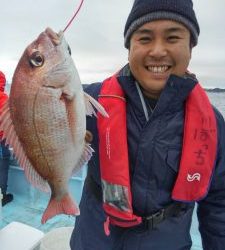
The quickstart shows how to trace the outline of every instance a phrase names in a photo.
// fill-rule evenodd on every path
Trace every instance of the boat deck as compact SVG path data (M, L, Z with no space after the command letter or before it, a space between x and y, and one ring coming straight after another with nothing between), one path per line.
M6 205L2 209L2 222L0 228L2 228L8 224L13 221L21 222L36 228L44 232L47 232L54 228L64 226L74 226L75 221L75 217L71 216L63 215L56 216L43 225L41 223L41 218L44 211L48 203L49 198L49 194L43 193L31 186L28 182L25 177L22 169L18 166L11 166L9 173L8 192L14 194L14 200ZM86 174L86 168L76 176L71 178L69 184L70 189L74 199L79 203L83 186L83 184Z
M2 228L11 222L15 221L23 223L38 229L46 233L55 228L69 226L74 226L75 221L75 217L71 216L61 215L55 217L49 220L46 224L42 225L41 220L42 214L48 203L49 198L49 194L45 194L32 187L27 181L24 175L23 170L18 166L13 165L10 167L9 176L8 191L14 195L14 200L2 208L2 221L0 225L0 229ZM82 168L84 169L76 176L71 178L69 184L70 189L74 199L78 202L80 201L81 194L86 173L86 168ZM195 212L192 225L191 233L193 244L192 250L202 250L201 241L198 230L198 224Z

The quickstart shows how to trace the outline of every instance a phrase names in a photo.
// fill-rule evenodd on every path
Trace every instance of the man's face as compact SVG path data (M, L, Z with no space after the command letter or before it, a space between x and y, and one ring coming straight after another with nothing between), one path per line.
M132 73L143 89L145 94L150 97L158 98L168 79L171 73L179 76L183 76L188 66L191 56L190 37L190 33L188 29L180 23L168 20L157 20L144 24L137 30L133 34L130 41L129 56L129 62Z

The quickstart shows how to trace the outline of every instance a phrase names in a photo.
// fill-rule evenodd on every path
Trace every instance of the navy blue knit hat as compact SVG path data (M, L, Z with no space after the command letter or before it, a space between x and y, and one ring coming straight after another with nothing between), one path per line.
M184 25L189 29L191 33L191 37L192 45L195 46L198 41L198 37L200 30L193 7L192 0L135 0L132 8L127 20L125 27L124 33L125 43L125 47L129 48L130 39L134 31L136 31L139 27L148 22L155 20L166 19L176 21Z

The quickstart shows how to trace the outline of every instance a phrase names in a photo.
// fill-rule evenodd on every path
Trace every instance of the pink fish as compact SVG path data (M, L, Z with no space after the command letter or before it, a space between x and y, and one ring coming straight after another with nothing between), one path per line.
M62 32L56 33L48 28L37 37L38 38L27 47L20 60L15 71L13 78L9 99L2 111L0 119L0 126L4 133L4 137L9 145L13 147L14 153L21 167L23 168L28 179L34 186L44 191L51 190L51 197L48 205L42 217L42 223L44 223L49 219L58 214L78 215L80 210L69 194L68 185L69 178L81 168L91 158L93 150L90 145L85 141L86 129L86 115L96 115L95 110L99 111L102 115L107 116L107 114L102 106L90 96L83 91L79 77L73 61L70 54L70 50Z

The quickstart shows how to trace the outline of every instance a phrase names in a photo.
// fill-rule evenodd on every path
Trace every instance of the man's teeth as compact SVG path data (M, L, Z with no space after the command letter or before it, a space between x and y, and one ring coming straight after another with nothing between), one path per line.
M168 70L169 66L150 66L149 65L148 70L154 73L163 73Z

